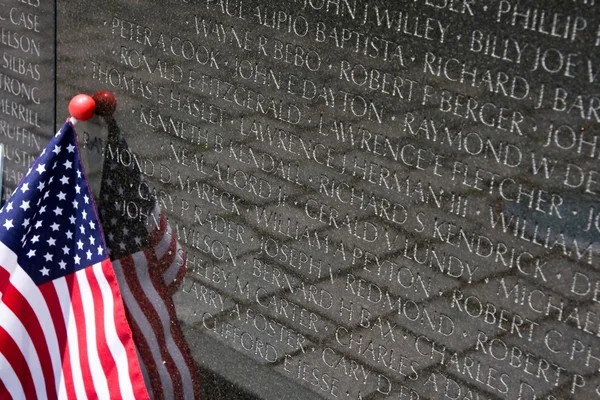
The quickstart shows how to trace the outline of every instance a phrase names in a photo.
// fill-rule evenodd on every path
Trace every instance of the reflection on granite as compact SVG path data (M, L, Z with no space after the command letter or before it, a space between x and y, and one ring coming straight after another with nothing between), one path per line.
M597 34L599 23L597 5L592 2L476 1L286 1L192 1L58 4L58 103L63 105L74 91L112 90L120 102L116 115L132 151L110 156L142 172L155 190L145 195L155 195L187 253L188 271L174 299L180 321L198 365L259 399L530 399L597 398L598 392L600 318L598 260L600 221L597 132L599 120ZM99 120L87 125L86 147L90 160L102 159L106 134ZM206 398L231 398L216 385ZM134 201L123 218L138 218Z

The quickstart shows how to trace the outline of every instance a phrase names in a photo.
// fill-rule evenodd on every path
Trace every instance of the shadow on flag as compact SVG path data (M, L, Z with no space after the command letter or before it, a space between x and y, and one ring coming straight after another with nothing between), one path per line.
M108 132L98 206L101 221L104 228L108 249L119 283L147 387L154 399L200 399L200 391L194 362L178 322L172 297L179 287L186 269L186 256L154 196L143 199L138 193L140 186L150 189L139 169L119 163L116 154L130 150L114 118L105 117ZM128 217L127 207L134 208L135 218Z

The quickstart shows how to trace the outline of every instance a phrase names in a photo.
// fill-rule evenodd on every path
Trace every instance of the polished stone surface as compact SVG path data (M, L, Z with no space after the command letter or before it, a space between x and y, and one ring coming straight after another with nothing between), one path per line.
M324 1L176 0L165 2L57 2L57 120L63 119L69 98L76 92L113 91L119 103L114 118L131 150L117 153L106 150L109 129L100 117L78 128L96 193L100 193L103 160L109 157L145 179L129 188L122 224L135 220L153 193L187 254L187 273L174 297L178 317L204 382L207 398L310 399L591 399L600 397L600 250L600 189L598 129L600 119L599 4L587 1L419 0L408 2L357 0ZM54 74L49 62L43 73ZM55 99L51 88L43 95Z
M5 146L4 152L5 158L2 186L2 203L8 199L28 168L52 135L55 124L55 22L54 3L36 0L20 2L12 2L0 5L0 140Z

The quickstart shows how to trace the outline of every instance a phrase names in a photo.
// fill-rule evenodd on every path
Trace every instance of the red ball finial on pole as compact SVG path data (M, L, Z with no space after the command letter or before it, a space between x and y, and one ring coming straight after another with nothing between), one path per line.
M79 121L84 121L88 120L93 117L96 109L96 104L94 100L91 96L84 94L79 94L74 97L71 100L68 107L70 115L75 119Z
M93 95L93 99L96 103L96 113L103 117L109 117L113 115L116 109L117 104L114 95L108 91L102 90L97 92Z

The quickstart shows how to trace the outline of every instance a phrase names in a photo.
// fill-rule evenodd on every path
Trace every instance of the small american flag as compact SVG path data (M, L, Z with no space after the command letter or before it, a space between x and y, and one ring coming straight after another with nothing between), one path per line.
M116 281L77 148L75 130L68 121L49 143L0 212L0 399L148 399L147 393Z
M102 176L99 209L115 271L122 291L128 317L133 333L145 379L152 398L157 399L200 399L200 390L194 362L178 322L173 301L171 297L179 287L186 269L186 256L152 193L152 189L142 175L114 118L108 116L106 120L109 133Z

